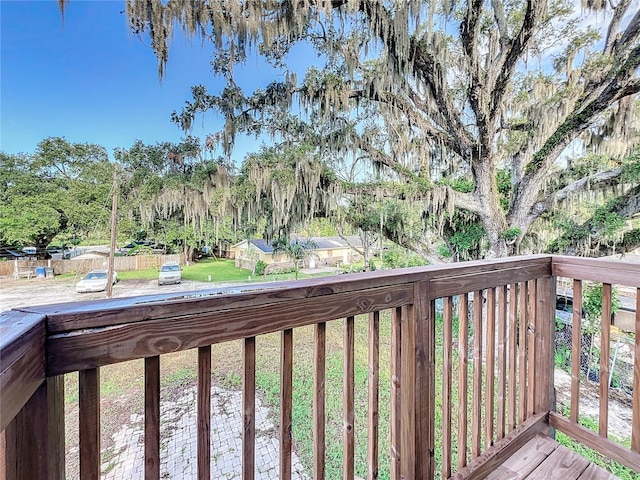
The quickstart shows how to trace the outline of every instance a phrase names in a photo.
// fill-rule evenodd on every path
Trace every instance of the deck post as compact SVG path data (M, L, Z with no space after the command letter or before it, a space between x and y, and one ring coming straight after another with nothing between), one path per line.
M552 276L538 279L536 283L535 327L535 371L540 373L535 375L534 400L534 413L543 413L555 410L554 393L554 357L556 278ZM553 438L554 432L550 428L549 435Z
M46 379L7 427L4 433L5 438L4 465L4 478L8 480L21 480L38 479L65 480L65 462L64 409L64 385L63 376L57 376Z
M417 480L432 480L435 475L434 453L435 447L435 304L432 300L428 281L421 281L414 284L414 303L413 307L414 329L414 358L415 364L412 369L415 378L414 401L415 441L413 445L415 453L413 461L413 477Z

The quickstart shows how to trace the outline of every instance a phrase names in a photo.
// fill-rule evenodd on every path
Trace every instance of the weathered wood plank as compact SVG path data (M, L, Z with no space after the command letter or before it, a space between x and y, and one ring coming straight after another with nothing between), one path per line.
M527 366L528 370L527 389L527 417L533 416L535 410L536 388L537 383L536 380L535 362L537 353L536 330L538 323L538 319L536 315L536 303L537 305L536 294L537 290L536 286L537 280L531 280L527 282L528 286L527 290L528 292L527 306L528 326L527 330L528 334L527 344L528 348Z
M572 329L572 351L571 384L570 417L573 422L577 423L579 416L580 390L580 383L581 367L580 363L581 341L581 332L582 328L581 324L582 316L582 281L578 280L573 280L573 306Z
M483 328L483 291L475 291L473 298L473 343L472 396L472 414L471 425L472 429L471 448L471 455L473 459L477 457L481 454L482 414L483 389L482 384L483 336L482 332Z
M559 444L543 434L537 434L516 453L509 458L493 472L487 476L485 480L513 480L524 479L544 461L559 445Z
M631 447L633 451L640 453L640 287L636 291L636 304L635 327L634 365L633 373L632 424L632 443Z
M506 285L510 283L526 281L532 279L546 277L550 275L550 271L548 265L542 264L532 264L534 265L522 266L515 265L510 268L505 268L493 271L483 271L479 270L475 272L457 275L453 273L445 277L432 279L430 287L434 298L457 295L462 293L500 286Z
M536 280L536 321L535 328L536 354L534 363L535 375L535 413L543 413L554 409L554 360L555 318L556 284L556 278L548 277Z
M79 372L79 431L80 461L80 477L84 480L99 480L101 471L101 454L100 419L100 374L99 369L94 369L84 370Z
M518 426L504 438L496 443L489 449L473 460L465 467L461 469L450 478L453 480L478 479L482 479L492 472L500 465L510 458L539 433L543 431L547 426L547 416L543 414L538 414L529 418L522 424Z
M347 317L344 321L343 346L343 456L343 479L353 479L355 470L355 437L354 426L355 414L354 409L355 387L355 368L354 343L355 337L354 333L355 323L354 317Z
M532 472L531 476L535 478L545 479L554 478L570 480L576 479L582 474L589 464L588 460L581 456L574 454L560 445L555 451L551 453L547 459Z
M436 410L435 393L435 385L436 339L435 324L436 320L435 303L429 290L430 286L427 280L414 284L414 296L415 302L413 306L415 338L414 342L415 382L414 388L415 408L414 422L415 426L415 455L414 470L407 479L414 478L418 479L435 477L435 465L433 452L435 451L435 414ZM431 452L425 455L419 452Z
M603 283L602 288L602 312L600 350L599 389L600 396L599 401L599 434L604 437L608 437L608 413L609 391L609 375L610 353L610 329L612 314L612 288L611 284Z
M0 431L4 430L45 380L45 319L40 315L30 314L14 311L0 313L0 406Z
M527 343L529 324L527 302L528 304L528 292L529 290L527 282L521 282L519 292L519 352L518 357L519 379L519 400L518 405L519 419L519 423L523 423L527 417L527 412L528 408L527 401L528 396L527 393L529 385L527 384L528 376L528 367L527 363L528 355Z
M401 324L401 382L401 410L400 414L401 434L401 475L403 479L414 479L414 465L417 461L416 443L416 383L418 379L416 375L416 328L415 309L413 304L403 308L403 318Z
M314 381L313 404L313 478L319 480L324 480L325 476L325 423L326 419L325 412L325 389L326 367L326 323L320 322L314 326L314 354L313 361Z
M496 294L494 288L487 289L486 322L486 343L485 366L485 399L484 403L485 409L484 415L485 425L485 448L491 446L494 441L494 419L495 397L495 353L496 331Z
M34 479L65 480L65 444L64 421L64 382L62 377L53 377L44 382L40 386L9 424L0 437L0 478L10 480Z
M198 380L197 403L197 451L198 473L198 480L210 480L210 450L211 418L211 346L205 346L198 349Z
M280 469L279 478L283 480L291 480L292 468L292 403L293 381L293 329L287 329L282 331L281 336L281 357L280 368L281 378L280 401Z
M256 341L255 337L249 337L243 340L243 380L242 391L243 415L242 478L245 480L253 480L255 473L255 403L256 385L255 381L256 357Z
M515 283L510 285L509 292L508 351L508 374L509 378L508 383L508 405L509 409L508 420L508 432L514 429L517 421L517 385L516 381L517 375L517 366L518 316L518 284Z
M145 480L160 480L160 356L154 356L145 359L145 469Z
M368 410L367 449L367 480L377 480L379 471L379 372L379 339L380 335L379 330L379 312L373 312L369 314L369 339L368 362L369 375L368 378ZM314 474L314 479L320 478Z
M627 262L611 261L600 259L594 259L579 257L571 257L553 256L552 263L553 276L562 277L606 283L623 285L640 288L640 265Z
M467 438L468 434L467 430L468 404L468 337L469 333L468 312L468 294L460 295L459 308L459 348L458 389L458 443L457 447L458 457L458 469L464 468L467 464Z
M619 480L616 476L594 464L590 464L578 478L577 480Z
M602 437L580 425L572 422L567 418L555 412L550 412L549 417L549 424L554 428L564 433L580 442L586 446L594 449L606 456L640 473L640 454L624 447L614 442L607 438Z
M504 438L505 434L507 399L506 393L507 383L507 320L507 290L506 286L498 287L498 370L497 374L498 378L497 398L496 431L497 439Z
M400 458L401 454L400 447L400 441L401 427L400 423L401 397L401 386L400 382L401 372L401 330L402 308L396 308L392 310L391 331L391 404L390 412L391 454L390 476L392 480L400 480Z
M275 282L244 287L230 287L177 294L166 294L129 298L123 298L29 307L26 311L41 314L48 317L48 327L50 332L63 332L91 328L102 327L175 317L177 303L182 316L206 316L222 310L236 310L251 307L313 299L347 293L354 293L353 299L358 297L357 292L392 286L407 287L416 282L458 276L516 269L532 269L541 268L545 275L551 275L551 255L534 255L482 261L478 261L360 273L301 280L295 282ZM320 302L328 303L325 299Z
M453 360L452 352L453 334L452 330L453 316L453 303L451 297L445 297L443 308L443 367L442 369L444 377L443 382L443 394L442 407L443 415L442 419L443 431L443 436L442 477L446 479L450 477L452 470L452 412L453 408L452 401L452 382Z
M413 303L413 285L401 285L339 294L322 297L289 301L257 307L237 308L219 311L214 314L208 313L189 315L187 305L172 306L174 317L142 322L136 321L112 327L81 330L77 332L54 335L48 339L47 359L49 375L66 373L86 368L199 347L283 330L347 316L352 316ZM182 316L175 318L177 311Z

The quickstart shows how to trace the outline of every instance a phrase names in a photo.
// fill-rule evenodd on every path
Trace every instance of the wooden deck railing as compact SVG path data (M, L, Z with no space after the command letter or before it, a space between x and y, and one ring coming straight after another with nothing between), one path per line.
M353 479L356 429L367 428L367 478L376 479L380 468L390 469L392 479L432 479L438 477L479 478L497 466L534 435L552 426L640 472L640 314L636 313L636 330L632 445L630 450L606 438L607 401L601 401L601 431L596 435L577 424L577 374L570 419L554 413L553 378L553 347L556 276L619 284L640 288L640 266L541 255L479 262L348 275L253 287L237 293L201 292L54 305L3 313L0 322L0 479L64 479L64 409L63 374L79 371L80 478L100 478L100 366L141 358L145 364L145 478L160 479L160 355L190 349L198 349L197 460L199 479L217 478L211 467L211 345L238 339L243 342L242 405L243 425L242 478L254 478L255 466L256 336L280 331L280 479L292 478L293 338L296 328L313 324L313 463L308 470L317 480L325 477L325 399L336 392L326 392L326 332L329 322L343 322L343 429L343 478ZM390 465L379 465L380 321L391 321ZM354 422L354 323L368 315L368 419L365 426ZM602 345L607 344L608 329L603 326ZM601 397L607 399L608 385L601 387Z

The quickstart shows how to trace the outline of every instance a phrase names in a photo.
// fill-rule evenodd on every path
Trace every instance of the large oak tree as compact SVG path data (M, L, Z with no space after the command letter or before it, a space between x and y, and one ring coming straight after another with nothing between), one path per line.
M624 222L638 212L637 156L626 156L638 138L638 106L640 51L640 11L632 0L583 1L581 7L568 0L467 1L297 0L193 1L127 0L127 14L133 31L151 36L161 75L169 57L168 44L176 28L212 44L214 74L226 78L226 88L212 95L205 86L193 87L193 98L172 118L187 131L197 115L211 110L225 118L224 129L212 133L206 143L231 152L238 134L272 135L282 142L306 142L317 147L324 162L340 173L364 159L376 167L374 178L359 176L342 185L343 193L394 197L413 202L423 210L425 230L436 230L452 248L452 237L470 226L479 226L480 243L473 256L502 256L526 249L541 248L536 225L550 221L559 208L584 200L598 204L593 192L611 192L598 207L622 220L618 241L634 224ZM246 93L234 79L234 66L257 54L281 70L282 75L263 89ZM585 236L562 241L553 248L569 250L580 244L583 252L599 253L603 244L598 240L597 221L587 217L580 220ZM314 49L319 56L303 73L288 65L292 49L300 43ZM429 255L431 243L427 236L410 246ZM639 234L628 236L624 248L637 247ZM601 153L598 162L584 152ZM390 229L390 238L401 236Z

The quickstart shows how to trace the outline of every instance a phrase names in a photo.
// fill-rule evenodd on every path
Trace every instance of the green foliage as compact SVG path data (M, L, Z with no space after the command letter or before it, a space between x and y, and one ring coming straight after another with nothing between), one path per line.
M520 229L516 227L512 227L502 233L502 237L506 240L508 241L512 241L518 238L518 237L521 233Z
M421 257L404 248L395 245L385 251L382 257L383 265L387 268L397 268L419 266L425 265L425 260Z
M451 232L448 243L454 254L461 260L468 260L480 257L486 232L483 226L473 218L464 217L460 215L456 214L452 220L450 227Z
M504 169L498 169L496 176L496 181L499 197L500 204L504 211L509 211L510 198L512 189L512 185L511 174L508 170Z
M588 286L584 291L584 300L582 306L588 322L590 323L592 328L601 321L602 310L603 302L603 283L596 283L598 284ZM618 291L614 286L611 290L611 313L614 314L620 309L621 303L619 297Z
M267 264L262 260L258 260L255 265L254 272L255 275L263 275L265 271Z
M297 280L303 260L311 254L311 251L317 247L314 242L310 240L300 239L289 240L289 239L282 237L272 242L274 256L278 254L283 254L289 258L293 262L295 275Z

